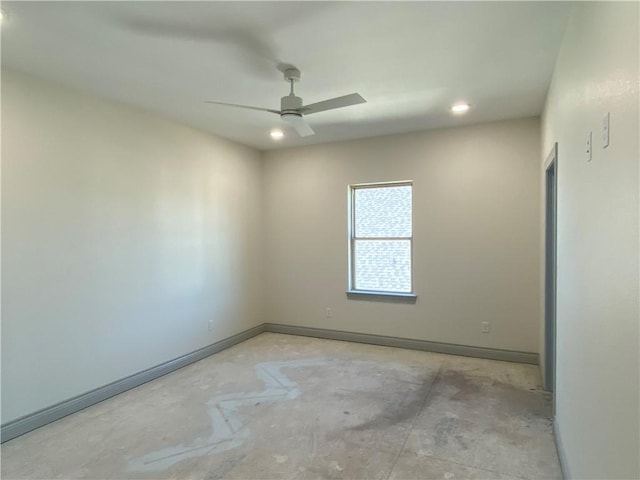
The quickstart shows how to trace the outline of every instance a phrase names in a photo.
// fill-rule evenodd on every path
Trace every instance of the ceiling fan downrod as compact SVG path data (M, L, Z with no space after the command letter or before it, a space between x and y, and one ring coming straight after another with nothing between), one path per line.
M284 80L290 83L290 95L295 97L294 88L294 82L301 80L301 72L296 68L287 68L284 72Z
M302 117L300 110L302 107L302 98L295 95L294 88L294 83L300 80L301 74L297 68L289 68L284 71L284 80L290 83L290 94L281 98L281 117L286 120L289 116L293 115L298 117Z

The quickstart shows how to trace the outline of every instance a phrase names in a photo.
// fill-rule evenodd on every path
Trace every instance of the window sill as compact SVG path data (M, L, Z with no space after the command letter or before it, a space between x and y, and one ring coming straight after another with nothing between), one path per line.
M355 290L349 290L345 292L349 299L363 300L382 301L397 303L416 303L417 295L413 293L390 292Z

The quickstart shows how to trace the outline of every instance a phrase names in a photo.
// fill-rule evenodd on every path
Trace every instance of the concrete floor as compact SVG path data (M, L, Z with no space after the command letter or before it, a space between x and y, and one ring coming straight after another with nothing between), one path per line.
M539 372L535 366L293 336L266 333L206 359L1 445L3 479L26 478L163 479L167 478L227 479L534 479L561 478L550 418L550 397L541 391Z

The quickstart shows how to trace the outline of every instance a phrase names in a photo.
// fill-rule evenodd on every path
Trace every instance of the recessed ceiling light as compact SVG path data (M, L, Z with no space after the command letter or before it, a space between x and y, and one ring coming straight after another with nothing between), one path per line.
M470 105L465 103L460 103L456 104L451 107L451 111L455 113L463 113L468 111L470 107Z
M277 140L283 138L284 134L281 130L272 130L270 133L271 138Z

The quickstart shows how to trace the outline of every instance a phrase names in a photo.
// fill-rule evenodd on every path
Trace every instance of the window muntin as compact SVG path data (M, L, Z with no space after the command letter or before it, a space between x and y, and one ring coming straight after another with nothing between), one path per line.
M353 292L370 292L412 294L412 182L394 182L377 184L355 185L350 186L350 283L349 290Z

